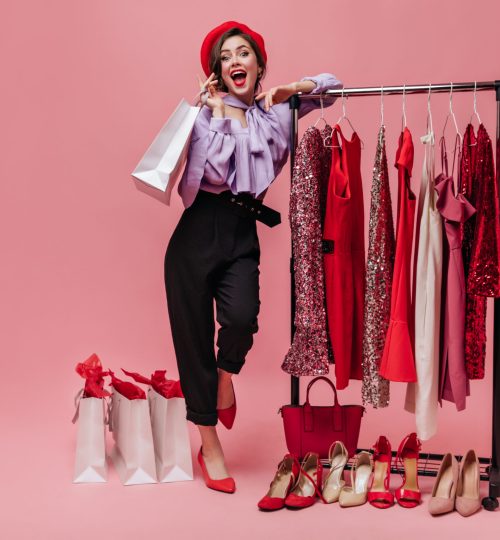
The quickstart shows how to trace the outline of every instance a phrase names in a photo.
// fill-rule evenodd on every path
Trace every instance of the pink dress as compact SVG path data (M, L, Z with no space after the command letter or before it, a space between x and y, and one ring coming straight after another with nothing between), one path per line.
M476 211L470 202L460 192L456 197L453 174L449 177L444 138L440 139L444 171L435 180L435 188L438 195L436 206L443 218L445 233L443 271L444 284L443 288L444 300L442 353L441 357L439 398L441 404L443 399L455 403L458 411L465 409L467 397L470 393L469 382L465 367L465 319L466 293L464 269L462 255L461 227ZM460 144L457 134L457 142Z

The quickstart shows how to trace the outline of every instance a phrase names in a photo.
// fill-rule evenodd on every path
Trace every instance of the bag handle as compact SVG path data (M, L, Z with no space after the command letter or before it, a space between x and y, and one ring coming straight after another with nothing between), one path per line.
M329 385L332 389L334 393L334 406L339 406L339 404L336 387L332 381L326 377L322 376L318 376L309 382L306 393L306 400L305 404L309 405L310 404L309 399L309 394L310 390L315 383L320 380L323 380L329 384Z

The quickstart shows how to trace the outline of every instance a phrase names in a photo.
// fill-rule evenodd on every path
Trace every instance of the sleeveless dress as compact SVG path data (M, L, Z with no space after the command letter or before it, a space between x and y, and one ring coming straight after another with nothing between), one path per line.
M408 384L405 405L406 410L415 414L417 434L420 439L429 440L437 431L440 343L440 320L442 273L443 242L442 221L441 216L436 207L436 194L434 188L434 132L429 128L426 134L420 138L425 147L424 159L417 214L417 230L415 244L414 302L415 318L415 364L417 375L417 382Z
M395 165L398 171L398 205L395 261L392 288L391 307L391 317L385 343L380 370L380 375L389 380L403 382L416 382L416 373L413 350L413 316L411 308L411 260L416 199L410 188L410 181L413 163L414 149L410 131L406 126L400 135Z
M328 327L335 363L336 388L343 389L347 387L350 379L362 379L362 355L365 266L364 247L364 215L362 185L360 168L361 146L357 133L353 133L351 140L347 141L337 123L332 134L332 159L329 179L323 237L324 243L328 250L323 255ZM339 136L343 142L340 148Z
M446 284L443 288L444 295L444 318L441 360L439 399L454 402L458 411L465 409L466 403L466 398L470 393L470 387L465 368L465 279L462 255L461 230L461 225L465 222L475 213L475 209L461 193L455 196L455 191L453 175L448 176L448 165L445 147L445 141L442 137L440 142L444 172L435 179L435 187L438 197L436 205L443 218L445 231L443 276L446 276ZM457 136L455 147L461 143Z
M370 403L374 408L385 407L389 405L389 382L379 375L380 362L382 357L386 335L390 319L392 282L394 261L395 243L391 199L385 141L385 127L381 126L379 132L372 180L369 231L369 243L366 267L365 302L364 311L363 357L362 362L363 373L362 396L364 404Z

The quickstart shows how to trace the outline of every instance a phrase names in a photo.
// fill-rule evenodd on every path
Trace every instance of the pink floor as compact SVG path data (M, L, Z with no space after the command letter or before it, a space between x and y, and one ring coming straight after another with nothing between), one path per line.
M366 535L373 539L402 539L406 540L427 538L458 539L491 539L499 537L500 513L482 510L472 517L462 518L457 512L434 519L428 514L426 505L433 480L421 479L424 502L419 508L410 510L397 507L382 511L368 505L344 510L336 504L326 506L318 502L313 507L299 511L282 510L274 513L261 513L255 504L266 491L282 452L281 431L276 429L279 418L271 418L249 427L248 411L240 414L233 432L221 431L229 469L237 483L237 492L231 496L206 489L195 461L195 481L123 487L111 465L107 484L72 484L73 453L74 439L70 429L56 437L52 426L40 423L34 426L22 446L10 439L6 441L7 455L17 455L10 468L4 461L2 468L2 538L7 540L22 539L131 539L144 538L189 539L193 538L242 539L278 538L317 539L323 538L358 539ZM195 456L196 432L192 429L193 456ZM392 475L392 487L399 486L400 478ZM38 445L30 445L28 438L39 441Z

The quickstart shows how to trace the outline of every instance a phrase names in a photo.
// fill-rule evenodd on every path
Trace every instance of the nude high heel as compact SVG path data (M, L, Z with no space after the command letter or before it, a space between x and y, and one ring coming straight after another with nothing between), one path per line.
M479 461L474 450L469 450L464 456L460 463L460 470L458 478L455 506L456 509L462 516L467 517L475 513L481 508L480 487L480 472Z
M329 459L330 469L324 480L322 495L327 503L333 503L338 501L342 487L346 484L343 478L343 472L348 460L348 452L344 444L340 441L336 441L330 446L329 453Z
M367 497L368 486L372 471L372 465L371 454L365 451L361 451L356 455L355 462L351 470L351 487L343 487L340 493L339 501L340 507L349 507L358 506L366 503Z
M429 511L431 515L438 515L447 513L453 511L455 506L455 498L458 480L459 470L459 466L457 460L451 453L447 453L443 458L434 485L428 507Z

